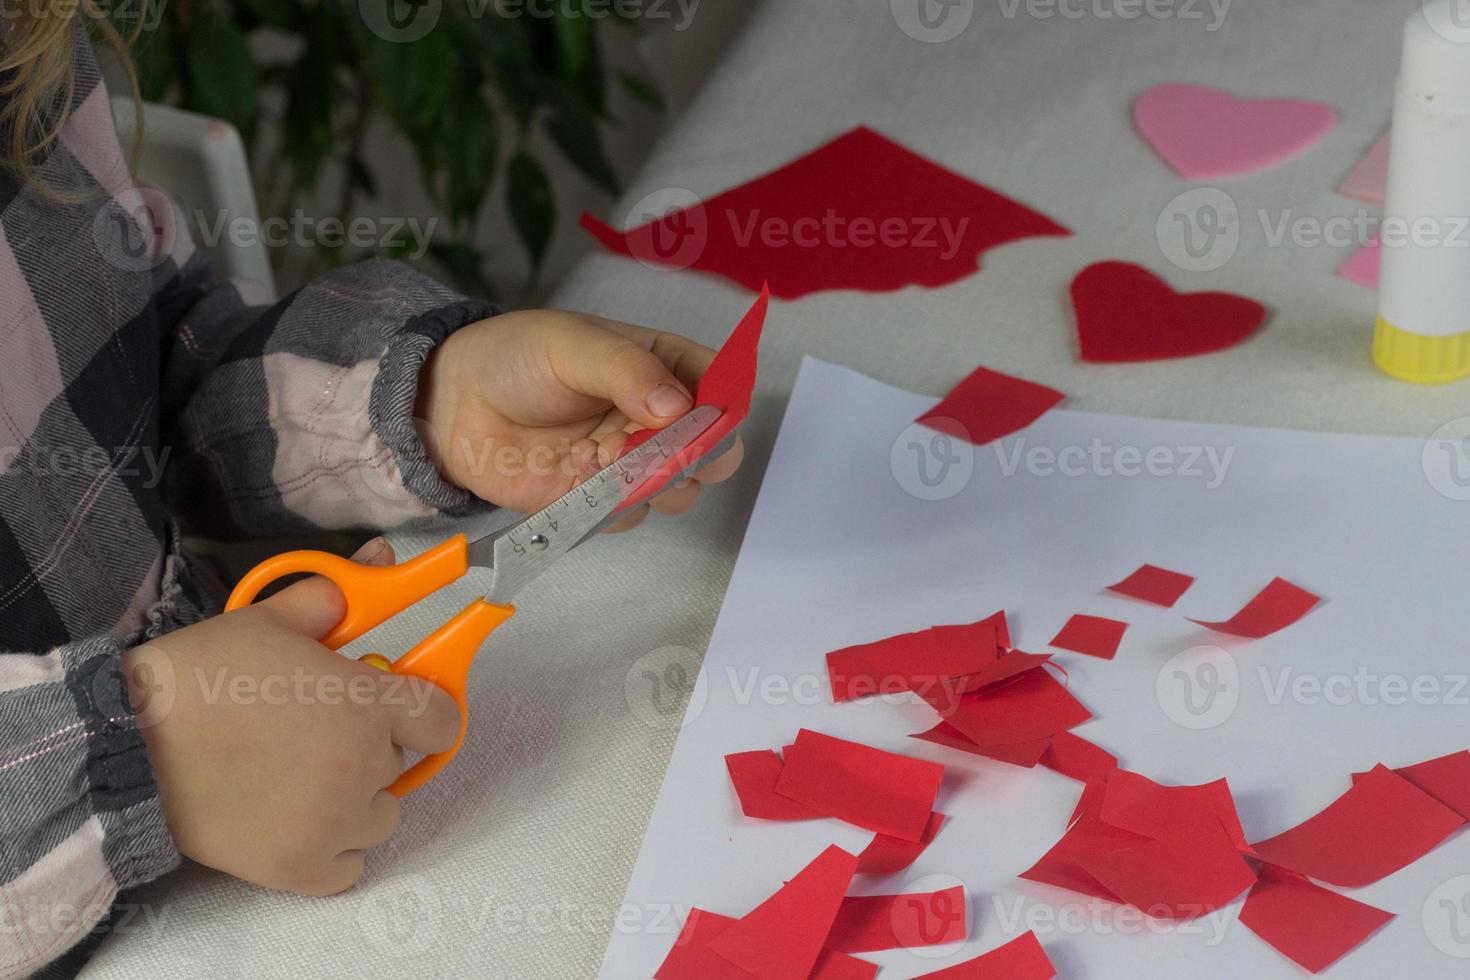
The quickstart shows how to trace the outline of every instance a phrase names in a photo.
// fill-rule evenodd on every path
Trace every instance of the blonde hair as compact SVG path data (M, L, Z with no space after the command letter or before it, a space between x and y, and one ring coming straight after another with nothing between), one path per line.
M117 54L124 67L135 102L141 101L136 75L127 49L143 27L143 18L126 39L92 0L0 0L11 9L8 26L0 36L0 170L7 171L23 184L33 182L36 165L56 141L71 112L76 83L76 50L73 36L78 15L87 17L92 32ZM141 138L141 112L140 123L134 149Z

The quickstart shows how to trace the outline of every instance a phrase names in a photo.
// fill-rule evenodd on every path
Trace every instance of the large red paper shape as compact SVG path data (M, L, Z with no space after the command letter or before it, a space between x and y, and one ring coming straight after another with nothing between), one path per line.
M1025 768L1032 768L1043 759L1052 742L1051 737L1025 742L1001 745L980 746L971 741L950 723L941 720L935 727L924 732L913 734L909 737L956 749Z
M659 268L701 270L719 275L754 291L768 278L774 295L787 300L824 290L847 289L884 293L912 285L938 288L978 271L984 251L1025 238L1071 234L1051 219L919 155L869 128L859 127L767 175L689 207L662 215L646 215L647 223L621 233L584 213L580 223L608 249Z
M1070 292L1076 316L1081 360L1096 363L1140 362L1194 356L1224 350L1244 341L1259 329L1268 314L1265 306L1251 299L1222 292L1178 293L1148 269L1131 263L1107 260L1084 268L1072 282Z
M1217 622L1193 619L1189 621L1217 632L1250 639L1259 639L1278 631L1300 620L1320 601L1319 597L1277 576L1229 620Z
M1155 918L1179 920L1195 919L1230 903L1255 882L1255 876L1219 822L1201 822L1164 837L1134 847L1102 853L1082 854L1076 858L1078 865L1104 887L1124 901Z
M1064 393L1051 388L979 366L950 391L938 405L918 418L916 422L941 433L978 445L985 444L1027 427L1064 399Z
M868 896L850 896L843 901L826 941L828 949L851 953L870 952L901 948L915 948L963 941L968 935L966 895L961 885L935 892Z
M1470 822L1470 751L1461 751L1393 771Z
M1109 774L1099 813L1101 819L1113 826L1156 839L1199 825L1217 823L1223 827L1235 847L1243 852L1249 850L1228 783L1224 778L1200 785L1165 786L1137 773L1120 769Z
M722 410L723 414L682 452L674 454L649 476L618 508L620 512L639 505L654 496L691 464L708 455L745 420L748 414L756 380L759 345L768 307L769 293L763 287L759 296L731 333L700 380L695 393L696 406L710 405ZM644 429L629 435L622 452L628 452L652 438L658 430Z
M1394 915L1323 888L1295 873L1265 863L1260 869L1258 881L1252 888L1239 915L1240 922L1271 946L1310 972L1319 973L1357 946L1392 919Z
M807 807L776 793L775 786L783 767L781 759L770 749L725 755L725 763L743 813L752 818L781 821L815 819L824 816Z
M1105 824L1093 809L1087 809L1076 817L1061 839L1030 868L1018 875L1024 879L1052 885L1113 902L1121 902L1120 897L1097 879L1081 862L1087 857L1141 846L1150 842L1149 838Z
M842 702L870 695L906 691L935 684L956 676L972 674L992 666L999 654L994 623L987 621L966 625L938 626L832 651L825 657L834 702Z
M921 842L945 769L941 765L802 729L786 754L785 764L776 785L776 791L817 811L867 829L912 842Z
M997 948L979 956L943 969L920 975L914 980L1051 980L1058 974L1034 933L1029 931Z
M695 908L690 913L680 934L666 959L655 974L656 980L751 980L752 974L730 963L708 948L708 943L738 920ZM877 974L877 966L844 953L822 949L809 980L871 980Z
M1145 564L1122 581L1106 587L1109 591L1165 607L1172 607L1194 581L1193 576Z
M909 867L929 845L937 834L945 819L945 815L936 811L931 814L919 841L913 842L878 833L859 855L857 874L874 875L890 875Z
M1078 725L1092 717L1091 713L1045 669L1027 670L1009 681L951 699L926 699L939 713L968 739L980 746L1007 745L1047 738Z
M1062 731L1053 735L1046 750L1038 760L1042 765L1072 779L1085 783L1095 779L1105 779L1111 771L1118 766L1118 759L1109 752L1086 739L1067 731Z
M1072 616L1050 643L1054 647L1103 659L1110 660L1114 658L1128 624L1113 619L1081 614Z
M814 969L833 921L857 867L858 857L832 845L763 903L731 925L708 943L709 950L761 980L807 980Z
M1369 885L1417 860L1465 823L1465 818L1381 764L1355 781L1349 790L1321 812L1284 833L1252 845L1253 852L1264 861L1330 884L1348 887Z

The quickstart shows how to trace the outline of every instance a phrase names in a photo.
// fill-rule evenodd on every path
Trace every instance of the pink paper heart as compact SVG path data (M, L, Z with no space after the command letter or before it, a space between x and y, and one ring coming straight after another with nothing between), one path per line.
M1290 99L1243 100L1221 90L1192 84L1166 83L1147 89L1134 104L1135 125L1160 156L1184 179L1205 179L1250 173L1283 161L1314 144L1332 129L1337 119L1333 107L1320 103Z

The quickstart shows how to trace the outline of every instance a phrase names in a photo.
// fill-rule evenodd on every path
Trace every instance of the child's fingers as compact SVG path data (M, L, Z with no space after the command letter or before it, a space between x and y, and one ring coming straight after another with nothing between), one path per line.
M546 333L546 349L552 371L564 384L580 393L607 401L643 426L662 427L689 410L694 402L684 383L648 348L616 332L589 321L576 321L565 328Z
M743 460L744 448L742 441L737 435L730 449L704 464L694 475L700 484L712 484L726 480L737 471Z
M384 675L381 682L385 687L384 705L389 710L393 744L420 754L431 754L445 751L453 747L459 735L460 717L458 706L448 694L433 684L418 678ZM405 684L407 689L398 688L397 684ZM388 684L396 685L388 690Z
M604 533L614 534L626 532L635 528L645 520L649 512L649 504L645 503L629 511L616 521L605 529Z
M377 536L366 542L351 556L351 560L365 565L376 566L387 566L396 563L396 554L391 544L381 536Z
M401 814L400 800L387 791L378 791L370 802L361 830L345 843L355 849L366 849L378 846L387 841L399 826Z
M314 639L320 639L333 629L346 613L346 601L338 587L326 578L319 576L312 576L288 587L255 605L260 608L269 610L283 621L288 629Z
M700 486L697 481L691 480L679 485L670 487L650 500L650 505L652 509L666 515L675 516L685 513L696 505L700 496Z

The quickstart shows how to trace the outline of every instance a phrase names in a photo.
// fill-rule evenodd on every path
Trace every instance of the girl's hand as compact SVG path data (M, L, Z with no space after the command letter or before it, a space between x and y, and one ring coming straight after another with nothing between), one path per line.
M691 393L715 352L681 336L582 314L557 311L525 311L505 314L458 330L435 349L423 372L418 415L429 423L425 440L441 471L455 484L492 503L525 513L541 508L617 458L629 433L645 428L663 428L693 408ZM744 450L738 440L729 452L707 463L697 476L665 491L651 502L653 508L672 515L689 510L698 499L700 484L725 480L737 469ZM634 509L611 529L621 530L640 523L648 507Z
M311 895L333 894L351 886L363 872L364 850L384 842L398 825L399 801L384 789L402 772L404 749L425 754L450 749L459 734L459 710L447 694L427 682L386 673L342 656L317 642L346 611L339 590L323 578L300 582L255 605L198 623L126 652L122 660L134 710L147 746L167 823L180 852L195 861L266 887ZM392 564L393 550L379 538L354 557L371 564Z

